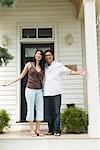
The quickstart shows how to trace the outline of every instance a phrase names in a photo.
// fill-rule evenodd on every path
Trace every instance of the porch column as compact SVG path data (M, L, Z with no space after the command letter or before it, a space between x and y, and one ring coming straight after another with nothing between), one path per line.
M99 92L99 87L98 74L98 70L97 53L97 46L96 29L96 21L95 4L95 0L83 0L84 8L84 13L85 31L85 37L86 55L86 68L88 73L87 74L87 89L88 103L88 107L89 121L88 132L90 137L100 137L100 109Z

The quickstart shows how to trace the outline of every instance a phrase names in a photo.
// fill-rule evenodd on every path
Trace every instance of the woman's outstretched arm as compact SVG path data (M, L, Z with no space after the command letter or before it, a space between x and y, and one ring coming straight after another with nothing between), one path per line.
M28 71L28 69L30 65L30 63L27 63L21 73L18 77L18 78L8 83L3 84L2 86L7 86L12 84L20 80L25 76Z

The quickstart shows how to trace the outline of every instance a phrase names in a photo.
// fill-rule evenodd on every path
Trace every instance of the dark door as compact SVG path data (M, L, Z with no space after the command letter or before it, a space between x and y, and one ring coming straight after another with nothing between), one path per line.
M50 44L21 44L21 69L22 71L25 65L25 63L27 63L29 61L34 61L34 57L33 59L34 54L37 49L40 49L44 51L47 49L54 50L54 44L52 43L48 43ZM21 117L20 121L24 122L26 120L27 110L27 106L25 96L25 90L27 78L27 74L21 81ZM46 115L45 113L44 115Z

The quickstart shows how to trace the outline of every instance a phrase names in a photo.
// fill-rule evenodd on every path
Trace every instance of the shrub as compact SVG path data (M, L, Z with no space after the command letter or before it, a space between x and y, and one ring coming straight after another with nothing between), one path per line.
M3 62L6 66L9 62L10 59L11 61L14 57L9 53L7 48L1 47L0 48L0 66L2 66Z
M61 113L61 128L62 132L71 133L85 133L87 132L88 120L88 116L85 110L78 108L74 107L76 108L71 107L66 109L65 108L64 112Z
M16 3L16 0L0 0L0 7L5 7L3 6L11 7L15 7Z
M5 129L6 125L7 127L10 120L10 119L9 115L6 110L2 109L0 111L0 134L3 133L4 127Z

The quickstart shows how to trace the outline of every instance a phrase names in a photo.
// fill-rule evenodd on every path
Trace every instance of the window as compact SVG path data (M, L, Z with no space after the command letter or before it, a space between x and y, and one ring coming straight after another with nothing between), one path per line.
M52 38L52 28L38 28L38 38Z
M24 38L31 39L45 38L53 38L53 29L51 28L45 28L41 27L43 28L39 27L40 28L36 27L32 27L34 28L29 27L29 29L27 26L26 28L22 28L21 31L21 38L24 39Z
M36 38L36 29L34 28L26 28L22 29L22 38Z

